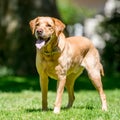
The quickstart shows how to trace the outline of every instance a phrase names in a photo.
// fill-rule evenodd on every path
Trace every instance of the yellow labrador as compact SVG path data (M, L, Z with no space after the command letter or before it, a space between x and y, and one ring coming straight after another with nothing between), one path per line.
M102 110L107 110L107 106L106 99L103 89L101 79L101 75L103 76L104 74L102 65L100 62L99 54L97 50L89 39L80 36L78 37L70 37L66 38L63 33L65 26L61 21L55 18L49 17L38 17L30 21L30 27L37 40L36 43L37 52L36 53L36 64L37 70L39 74L40 79L40 83L42 94L42 108L43 110L47 110L47 102L48 82L48 77L54 78L54 79L58 80L57 91L56 100L55 102L54 113L59 113L60 111L62 99L62 95L64 90L64 86L67 89L69 98L67 108L68 106L68 108L72 106L75 98L74 95L74 85L75 81L85 68L87 70L88 74L89 77L95 87L99 93L101 100L102 106Z

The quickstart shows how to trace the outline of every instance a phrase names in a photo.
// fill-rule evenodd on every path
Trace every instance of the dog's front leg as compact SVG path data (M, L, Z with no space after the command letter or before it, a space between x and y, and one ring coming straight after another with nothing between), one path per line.
M48 85L48 76L44 74L45 75L41 74L40 79L40 83L42 95L42 110L47 110L48 109L47 106L47 99Z
M54 111L54 113L58 114L60 111L61 104L62 100L62 95L63 93L66 80L64 78L63 80L59 80L58 82L57 93L55 104Z
M58 72L57 70L58 77L59 81L58 79L57 92L56 101L55 102L54 113L58 114L60 111L60 109L62 101L62 96L64 89L66 81L66 75L65 74L60 72L61 71Z

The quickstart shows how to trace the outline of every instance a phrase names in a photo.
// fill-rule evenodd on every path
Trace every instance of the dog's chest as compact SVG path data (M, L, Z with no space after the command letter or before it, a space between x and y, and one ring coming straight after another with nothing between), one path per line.
M55 68L58 64L58 61L59 55L54 55L56 56L50 56L44 57L43 62L42 63L44 68L43 68L48 76L54 79L58 79Z
M67 58L65 57L60 57L60 55L58 54L51 56L42 56L44 55L40 56L40 62L41 60L40 65L41 67L40 72L41 74L41 70L45 72L47 75L48 76L52 78L57 80L58 79L58 75L55 73L58 73L58 71L56 71L56 68L58 65L63 66L64 71L66 68L66 75L68 75L72 73L76 74L80 72L81 72L79 64L76 64L76 62L71 63L71 60L68 59L68 56ZM58 61L59 59L59 63Z

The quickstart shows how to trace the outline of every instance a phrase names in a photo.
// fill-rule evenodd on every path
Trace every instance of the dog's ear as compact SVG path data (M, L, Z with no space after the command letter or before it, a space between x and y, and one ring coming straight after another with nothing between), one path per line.
M55 18L52 18L53 22L54 20L56 34L58 36L62 31L63 33L63 31L65 28L65 24L63 23L59 20Z
M34 19L29 22L30 28L32 32L33 35L34 33L35 27L35 23L37 19L36 17L35 19Z

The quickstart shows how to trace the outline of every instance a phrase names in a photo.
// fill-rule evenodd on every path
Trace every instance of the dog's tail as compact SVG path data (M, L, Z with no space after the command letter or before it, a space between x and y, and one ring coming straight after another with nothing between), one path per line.
M100 73L103 77L104 75L104 70L102 64L100 62Z

